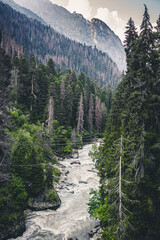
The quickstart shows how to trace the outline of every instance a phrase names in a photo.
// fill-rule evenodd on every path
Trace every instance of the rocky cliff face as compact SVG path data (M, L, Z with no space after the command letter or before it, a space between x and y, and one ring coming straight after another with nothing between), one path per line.
M120 40L114 33L105 23L98 19L93 18L91 21L90 27L91 31L91 37L93 42L92 45L95 44L98 49L104 51L102 52L107 52L114 62L116 63L120 70L125 70L126 68L126 62L124 49Z
M91 46L95 46L100 50L109 54L109 55L117 65L121 71L126 69L126 65L125 54L123 46L120 40L117 35L115 35L113 31L103 22L98 19L93 19L90 21L86 20L82 15L75 12L71 13L64 8L51 3L49 0L14 0L19 4L29 9L35 13L39 16L55 30L71 39L82 43Z

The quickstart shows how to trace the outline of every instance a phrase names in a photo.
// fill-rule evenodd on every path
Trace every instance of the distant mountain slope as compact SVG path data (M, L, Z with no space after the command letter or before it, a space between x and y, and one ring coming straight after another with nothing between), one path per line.
M58 66L62 69L68 68L73 69L78 73L83 70L91 79L99 82L100 86L107 86L109 83L113 88L117 85L120 79L120 73L116 65L107 54L97 50L96 48L89 47L76 42L71 40L56 32L48 26L44 26L39 21L28 18L24 15L14 10L7 5L0 2L0 29L2 32L2 39L1 46L7 53L13 57L16 53L19 56L29 53L34 55L37 61L46 63L51 57Z
M48 25L45 21L36 14L34 13L30 10L24 7L22 7L14 2L13 0L0 0L1 1L4 3L8 4L10 6L17 11L19 11L21 13L26 15L27 17L35 19L45 25Z
M73 14L64 8L60 6L53 4L48 0L14 0L19 4L29 9L34 12L38 15L47 23L51 26L58 32L68 37L69 38L90 46L96 46L98 49L108 53L109 55L117 65L121 71L122 70L126 69L126 60L124 48L120 40L116 34L103 22L97 19L93 19L90 21L86 20L82 15L75 12Z

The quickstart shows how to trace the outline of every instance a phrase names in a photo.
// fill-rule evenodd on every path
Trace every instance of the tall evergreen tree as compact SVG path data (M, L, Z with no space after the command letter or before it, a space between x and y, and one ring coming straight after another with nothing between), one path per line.
M64 101L65 105L64 103L65 109L65 124L68 125L68 126L73 124L72 121L72 116L73 100L73 94L71 85L68 85L66 89L66 91Z
M157 54L153 54L153 45L154 47L152 27L150 23L147 7L145 5L145 10L141 27L141 32L139 38L134 41L134 45L132 49L127 49L127 53L130 51L130 63L128 66L127 72L122 81L119 85L115 94L114 100L110 116L108 117L105 134L104 143L100 148L100 152L97 156L97 160L96 165L99 170L101 180L100 193L101 204L96 210L102 222L104 232L103 233L102 239L123 239L127 240L138 239L159 239L160 233L158 227L160 223L159 211L160 205L158 187L160 182L159 173L160 166L159 157L160 153L159 144L159 120L160 118L158 105L160 104L159 99L160 89L157 80L157 76L153 70L156 63L157 65ZM127 213L132 213L123 223L126 228L125 230L126 234L122 235L120 230L118 237L114 235L118 225L122 218L123 214L119 214L118 218L112 210L113 201L117 195L107 194L106 189L111 186L110 191L115 185L109 183L109 180L118 177L115 173L115 164L116 154L115 143L120 137L123 132L123 157L121 162L123 171L119 171L123 180L121 182L122 191L121 200L124 195L124 205ZM133 229L129 227L133 224ZM123 184L127 182L131 184ZM129 219L129 224L126 223Z
M134 22L131 17L128 22L126 27L125 38L124 44L125 48L127 63L128 67L130 63L130 61L128 60L130 60L133 47L135 43L135 41L138 37L138 36Z
M146 5L144 5L145 9L141 26L140 27L141 32L140 33L140 42L141 58L139 60L141 64L141 68L142 67L146 68L146 64L148 66L150 63L151 54L153 42L153 37L152 30L153 28L151 23L150 22L150 17L148 13L148 9L147 9Z
M49 80L47 76L46 67L42 64L38 67L37 71L36 80L37 87L38 89L37 98L38 96L37 103L37 111L38 119L41 121L45 121L46 117L45 114L45 110L47 106L48 101L49 87Z

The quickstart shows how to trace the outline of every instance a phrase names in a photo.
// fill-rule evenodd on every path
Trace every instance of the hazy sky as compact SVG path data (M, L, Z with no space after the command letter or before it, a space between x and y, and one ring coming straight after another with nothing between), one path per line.
M126 24L129 18L132 17L138 28L141 23L142 19L144 10L144 4L146 4L148 8L151 19L151 22L154 23L157 21L160 11L160 0L49 0L52 2L66 8L71 12L75 11L82 14L85 18L90 19L94 17L98 18L104 21L123 41L124 37L124 33Z

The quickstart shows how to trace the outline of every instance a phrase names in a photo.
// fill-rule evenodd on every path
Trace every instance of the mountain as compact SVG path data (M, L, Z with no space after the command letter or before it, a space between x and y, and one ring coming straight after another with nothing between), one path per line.
M6 4L7 4L17 11L21 13L26 15L28 17L33 19L37 19L36 20L41 22L42 24L47 25L47 23L45 23L45 21L36 14L31 11L28 9L24 7L22 7L12 0L0 0L1 1Z
M74 70L78 73L82 71L92 79L98 81L101 87L109 84L113 87L117 87L116 86L120 80L120 73L116 65L109 56L96 48L94 48L78 43L67 38L53 30L50 26L46 26L42 24L39 21L28 18L24 15L14 10L8 5L0 2L0 29L2 33L2 37L1 46L6 52L8 54L13 57L16 55L19 57L24 56L34 55L37 62L47 63L50 58L52 58L56 65L63 70L67 68Z
M109 55L117 65L121 71L126 69L126 58L124 48L119 38L105 23L98 19L93 18L91 21L86 20L82 15L75 12L73 14L64 8L55 4L53 4L48 0L14 0L19 4L29 9L34 12L39 16L56 31L64 35L73 40L80 42L89 46L96 46L100 50L109 54Z

